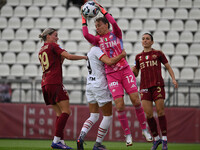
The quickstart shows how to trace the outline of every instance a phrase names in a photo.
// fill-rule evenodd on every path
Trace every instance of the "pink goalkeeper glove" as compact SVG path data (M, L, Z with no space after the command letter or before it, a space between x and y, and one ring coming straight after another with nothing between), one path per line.
M103 7L94 0L95 3L98 8L99 6L99 8L101 12L104 16L108 13Z

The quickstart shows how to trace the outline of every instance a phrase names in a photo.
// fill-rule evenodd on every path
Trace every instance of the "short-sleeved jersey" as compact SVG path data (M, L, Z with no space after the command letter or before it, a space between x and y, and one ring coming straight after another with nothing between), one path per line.
M113 32L110 32L105 35L101 36L99 36L100 40L99 41L99 46L103 51L109 58L114 57L120 54L121 54L121 53L123 49L123 43L122 39L118 38ZM124 59L126 58L122 58L120 61L113 65L109 66L110 65L105 64L105 67L106 73L109 73L117 71L122 69L128 66L128 64L126 60Z
M87 80L87 84L93 84L94 87L105 87L107 86L107 82L105 74L104 63L100 61L101 57L106 54L104 54L104 53L99 47L93 46L89 52L88 52L87 56L88 58L87 63L88 73Z
M41 48L38 55L40 62L40 63L42 67L43 73L41 85L42 86L49 84L62 84L62 70L61 53L66 50L59 47L59 45L55 43L44 43L44 44Z
M141 70L141 74L140 89L144 89L149 88L155 86L164 86L164 82L162 76L161 67L161 63L164 64L168 63L168 61L165 56L163 52L161 51L156 50L152 49L152 50L148 52L144 52L144 51L138 54L135 59L136 63L136 68Z

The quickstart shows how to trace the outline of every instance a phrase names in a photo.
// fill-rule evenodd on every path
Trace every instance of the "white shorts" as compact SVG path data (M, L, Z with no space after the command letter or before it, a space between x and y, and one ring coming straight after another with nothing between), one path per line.
M86 95L88 103L98 103L99 107L101 107L105 105L107 103L112 101L112 99L113 101L112 96L108 88L108 86L104 87L98 87L98 88L93 86L93 84L90 84L86 85Z

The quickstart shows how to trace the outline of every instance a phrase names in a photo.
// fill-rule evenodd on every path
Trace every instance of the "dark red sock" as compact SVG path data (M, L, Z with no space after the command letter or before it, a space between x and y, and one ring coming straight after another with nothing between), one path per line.
M158 117L160 127L162 135L163 136L167 136L167 123L165 115L163 116Z
M158 136L157 124L155 119L153 116L152 118L148 118L147 121L148 124L150 129L153 136L154 137Z
M58 115L56 118L56 125L55 123L56 127L58 122L59 117ZM64 135L62 133L61 140L63 140Z
M61 116L56 119L56 125L55 136L60 137L61 137L62 140L64 137L64 129L69 116L70 115L66 113L62 113L63 114L59 115Z

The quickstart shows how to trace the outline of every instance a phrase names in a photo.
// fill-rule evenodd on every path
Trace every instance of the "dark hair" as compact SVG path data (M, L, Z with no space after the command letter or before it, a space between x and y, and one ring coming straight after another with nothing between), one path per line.
M149 35L152 41L154 41L152 34L148 33L144 33L143 35Z
M110 24L108 20L104 17L98 17L100 18L96 18L95 21L96 22L100 22L101 20L104 24L108 24L108 29L110 29Z

